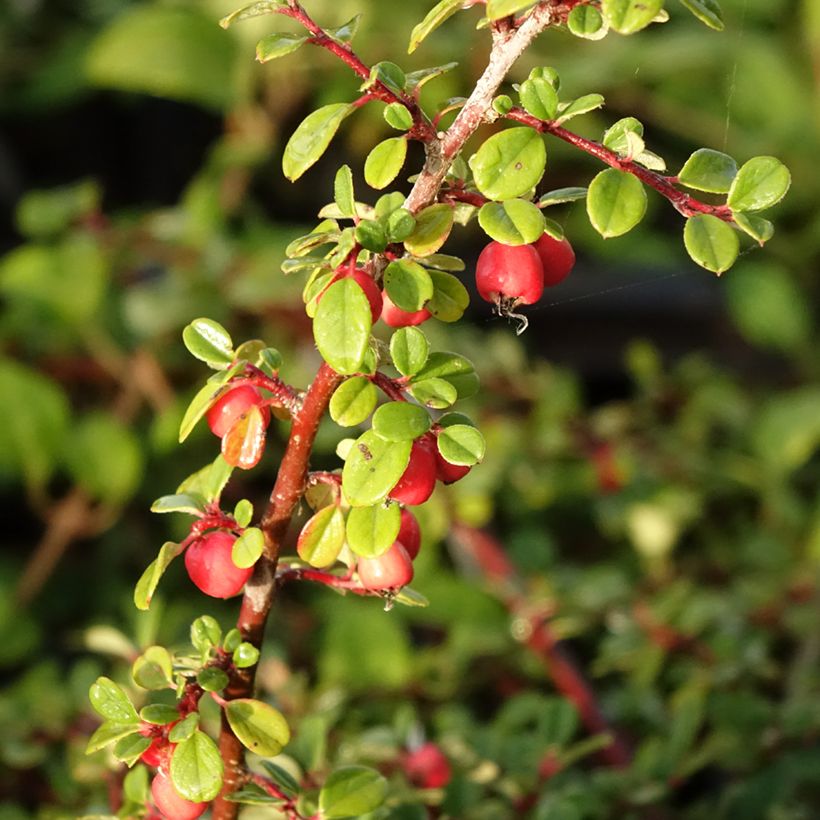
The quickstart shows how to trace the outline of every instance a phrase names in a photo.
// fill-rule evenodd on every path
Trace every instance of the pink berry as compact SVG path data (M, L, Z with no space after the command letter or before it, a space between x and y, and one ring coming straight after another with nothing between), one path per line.
M467 474L471 468L470 466L456 465L445 460L437 450L436 457L437 479L446 485L457 482Z
M438 745L432 742L428 742L406 755L403 762L405 772L412 783L422 788L442 788L450 782L452 774L450 765L448 760Z
M397 483L389 493L389 497L395 501L411 506L422 504L427 501L435 488L436 476L436 461L435 457L436 445L428 436L422 436L413 443L409 462L407 467Z
M160 770L152 780L151 791L153 801L160 813L168 820L197 820L207 809L209 804L205 802L200 803L189 801L180 796L174 787L169 775Z
M396 328L419 325L431 317L431 313L425 308L418 311L412 312L405 311L394 304L385 292L383 295L383 307L381 313L381 317L388 326Z
M406 509L402 509L400 528L396 540L403 546L412 561L417 557L421 544L421 535L418 522L413 513Z
M478 258L476 269L476 283L478 291L484 300L501 306L504 302L514 306L520 304L532 304L540 300L544 287L544 272L538 253L532 245L512 246L493 241L484 248Z
M191 579L198 588L207 595L218 598L227 598L239 593L253 572L253 568L240 568L235 565L231 557L233 545L236 540L235 536L227 532L219 530L208 533L192 543L185 552L185 565Z
M540 258L544 273L544 286L555 286L565 279L574 266L576 259L574 251L568 240L564 237L560 240L556 240L545 232L533 245Z
M358 558L357 570L362 586L370 591L385 591L399 589L412 581L414 572L412 561L404 547L396 541L386 552L376 558Z
M259 404L265 400L260 391L252 385L244 384L233 388L223 395L208 411L206 415L207 423L214 434L221 438L231 429L238 420L254 406ZM269 421L270 415L269 407L263 405L260 409L266 426Z

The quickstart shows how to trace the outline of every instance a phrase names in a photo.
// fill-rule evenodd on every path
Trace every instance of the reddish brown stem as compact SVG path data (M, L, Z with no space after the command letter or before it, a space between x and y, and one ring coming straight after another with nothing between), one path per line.
M384 374L377 372L370 377L371 381L389 397L393 401L405 401L407 400L403 394L402 390L395 382L395 381Z
M662 195L684 216L689 217L701 214L713 215L727 222L734 222L731 210L726 205L712 205L701 201L676 188L674 184L675 178L666 176L650 170L638 164L633 160L623 157L598 142L579 136L553 121L540 120L519 108L514 108L506 115L508 119L528 125L541 132L551 134L595 157L611 167L631 174Z

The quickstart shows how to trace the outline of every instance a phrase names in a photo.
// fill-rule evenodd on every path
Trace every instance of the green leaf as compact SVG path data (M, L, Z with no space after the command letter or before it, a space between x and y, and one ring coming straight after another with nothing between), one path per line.
M559 99L557 92L551 83L543 78L531 78L522 83L519 90L519 95L522 105L528 113L543 121L550 121L556 117Z
M334 200L341 214L346 217L353 219L356 215L355 198L352 171L348 165L342 165L336 173L334 184Z
M413 53L423 40L450 17L463 7L463 0L440 0L427 14L423 20L412 29L407 53Z
M614 169L608 169L599 173L590 184L587 197L587 211L593 227L605 238L615 237L626 233L638 224L644 216L647 205L646 193L641 182L630 174Z
M343 43L350 43L358 31L362 15L357 13L352 18L342 25L337 27L326 28L324 32L333 39Z
M441 378L427 378L414 383L410 391L415 399L426 406L436 409L445 409L453 405L458 399L458 392L453 384Z
M179 711L174 707L166 704L156 703L145 706L141 709L139 715L141 720L156 725L166 725L174 722L178 720L180 716Z
M626 117L617 121L603 134L603 145L613 151L623 156L632 156L642 150L644 145L642 138L644 133L644 125L634 117ZM638 151L634 151L636 138L640 146Z
M601 0L601 11L611 27L616 31L624 35L632 34L648 26L663 8L663 0Z
M378 398L377 389L369 379L363 376L355 376L344 381L336 390L330 400L329 409L331 417L338 425L345 427L351 427L362 423L368 418L375 408Z
M282 164L284 175L293 182L303 175L324 153L344 119L354 110L353 106L343 103L336 103L323 106L307 116L297 128L288 141L283 154Z
M148 767L144 766L138 766L127 774L123 781L123 790L126 800L140 805L144 804L149 797Z
M559 106L560 115L555 120L556 124L562 124L573 118L597 109L603 106L605 101L604 97L599 93L585 95L570 102Z
M401 208L389 214L387 218L387 235L390 242L402 242L412 235L416 225L416 219L408 209Z
M587 194L587 189L582 187L565 187L567 188L556 189L542 195L539 199L538 206L542 208L565 203L574 202L586 198Z
M150 508L153 513L163 513L182 512L200 517L205 508L205 500L200 494L175 494L161 497L154 501Z
M197 682L206 692L219 692L229 685L230 680L226 672L221 669L210 667L205 667L197 675Z
M299 49L309 38L304 36L286 33L272 33L263 38L257 43L256 50L256 58L258 62L265 63L292 53Z
M185 718L174 726L169 733L168 738L172 743L177 743L188 740L193 737L198 728L200 717L198 712L192 712Z
M411 607L425 607L429 606L429 601L425 596L408 586L404 586L399 592L394 595L393 600L395 603Z
M513 199L502 202L488 202L479 209L478 220L482 228L492 239L507 245L523 245L535 242L544 232L544 216L536 205L524 199Z
M473 363L459 354L441 351L430 354L425 366L413 376L412 382L415 386L419 382L433 378L440 378L448 381L456 388L459 400L474 396L478 389L478 380Z
M411 72L406 75L406 90L411 93L420 88L432 80L458 67L458 62L450 62L439 66L424 68Z
M242 642L234 651L232 655L232 659L237 668L248 668L257 664L260 656L260 651L254 646L247 642Z
M439 250L448 237L453 225L453 208L449 205L441 203L428 206L416 215L416 225L412 233L405 241L405 247L410 254L417 257L424 257L432 254Z
M301 788L297 780L285 769L269 760L264 760L260 763L273 782L283 790L288 796L295 796L299 794Z
M769 221L753 214L745 214L741 212L736 212L733 214L735 223L739 228L754 239L762 246L774 235L774 225Z
M486 13L487 19L494 21L515 14L520 11L533 5L533 0L487 0Z
M757 415L752 431L752 442L756 451L768 466L785 473L800 467L810 459L820 444L820 389L815 386L805 386L778 395L767 400Z
M397 130L406 131L413 127L413 122L412 114L406 106L398 102L394 102L386 106L383 112L384 119L389 125Z
M428 431L431 425L431 421L428 411L422 407L405 401L394 401L381 405L373 416L373 430L383 438L389 441L397 441L414 440Z
M791 174L784 164L774 157L760 156L751 159L742 165L733 181L728 194L727 204L733 211L756 211L763 210L779 202L785 195L791 185Z
M692 189L715 193L728 193L738 172L737 164L733 158L721 152L706 148L702 148L694 152L688 159L678 175L678 179L680 183Z
M390 262L384 273L384 283L385 289L391 301L404 311L414 312L420 310L424 307L425 303L433 297L434 289L433 282L428 272L420 264L408 259L401 259Z
M337 505L333 504L321 509L311 517L301 530L297 543L297 551L300 557L312 566L319 568L327 567L335 562L344 544L345 536L345 517Z
M433 296L425 306L436 319L446 322L454 322L460 319L469 304L469 294L458 278L446 272L431 270L429 274L433 283L434 289Z
M338 818L359 817L373 811L383 803L387 794L387 780L375 770L361 766L347 766L336 770L328 777L319 795L319 809L324 820L334 820Z
M466 266L463 260L459 258L445 254L432 254L424 259L425 266L429 268L433 268L444 271L457 272L464 271Z
M134 594L134 602L137 609L147 610L160 579L171 562L179 554L180 545L173 542L166 542L160 550L158 557L147 568L137 583Z
M546 151L542 136L532 128L524 126L507 129L490 137L469 160L469 165L473 172L476 186L488 198L494 200L505 200L525 195L539 183L546 166Z
M346 530L346 540L352 551L360 556L371 558L382 554L390 548L397 538L401 523L401 510L398 504L392 503L387 506L381 504L365 507L353 507L348 516Z
M371 69L369 79L362 85L361 90L363 91L373 87L377 82L382 84L391 90L397 93L403 93L406 82L406 76L400 66L390 61L385 60L374 64Z
M137 731L118 740L113 750L114 757L132 767L151 744L151 738L142 736Z
M134 661L131 672L134 682L139 686L148 690L159 690L168 688L172 685L173 667L171 655L163 646L151 646L143 652L143 654Z
M229 723L236 736L245 747L256 754L266 757L275 757L290 740L290 732L287 722L281 712L266 703L252 699L236 699L228 702L225 707L225 713Z
M401 136L387 139L378 144L371 150L366 159L364 169L365 181L374 189L381 190L388 186L398 175L405 161L407 153L407 141L405 137Z
M696 18L709 27L717 31L724 31L724 25L722 10L717 0L680 0L683 6L689 10Z
M429 352L429 343L423 332L415 327L404 327L395 331L390 342L390 354L395 367L403 376L412 376L422 368L427 360Z
M258 16L275 13L288 6L286 0L257 0L227 15L220 20L219 25L226 30L233 23Z
M225 636L222 647L227 653L232 653L241 645L242 641L241 631L233 627Z
M198 318L185 327L182 335L185 346L194 357L204 362L214 369L221 370L231 365L234 359L233 343L229 334L221 324L206 318Z
M325 361L337 372L343 375L352 375L360 369L369 343L372 320L370 305L361 287L351 278L344 278L332 284L324 294L317 307L313 325L314 337L320 353Z
M235 565L240 568L248 568L254 566L264 552L265 544L264 536L261 530L255 527L248 527L234 543L232 549L232 560Z
M94 732L89 739L86 746L85 754L92 754L122 738L134 733L139 723L135 720L123 722L115 721L106 721L99 726Z
M240 499L237 503L234 508L233 516L238 526L243 528L248 526L252 520L254 511L253 505L248 499Z
M187 800L195 802L209 802L218 795L222 785L223 765L217 746L209 736L197 730L191 737L178 743L175 747L171 758L170 771L172 782L178 793Z
M572 9L567 17L567 28L574 36L591 40L598 40L604 37L608 32L608 27L600 11L592 4L577 5Z
M719 275L733 265L739 253L739 241L737 233L725 222L712 215L697 215L687 220L684 230L684 244L689 255L698 265Z
M89 698L92 706L97 713L108 720L119 723L138 722L138 715L130 700L122 688L108 677L99 677L89 689Z
M473 425L459 424L452 424L441 430L437 438L438 449L442 457L451 464L467 466L472 466L479 462L483 459L485 451L485 443L482 434Z
M208 615L203 615L193 621L190 630L190 639L193 646L199 651L206 654L212 647L218 646L222 636L222 631L216 619Z
M368 431L358 438L351 449L346 461L343 472L343 491L351 506L370 506L382 502L401 477L408 465L412 441L389 442L374 432Z
M384 227L380 222L373 220L363 220L356 226L355 233L355 238L364 248L375 253L380 253L385 250L388 242Z

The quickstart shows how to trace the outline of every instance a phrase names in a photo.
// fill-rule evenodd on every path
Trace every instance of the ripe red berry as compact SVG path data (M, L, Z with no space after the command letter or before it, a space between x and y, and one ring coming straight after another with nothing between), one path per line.
M142 754L140 758L142 762L151 767L158 767L162 764L166 757L166 753L169 749L169 743L164 737L154 737L149 747Z
M411 560L415 559L420 549L421 541L421 535L418 522L413 513L406 509L402 509L400 528L396 540L403 546Z
M259 405L264 399L260 391L252 385L244 384L233 388L223 395L208 411L206 415L207 423L214 434L221 438L230 430L239 419L243 415L255 405ZM269 406L261 406L261 410L265 425L269 422L270 416Z
M450 782L452 774L450 765L448 760L438 745L432 742L427 742L404 757L403 766L409 780L414 784L422 788L442 788Z
M412 312L405 311L394 304L385 292L383 295L383 307L381 313L381 317L388 326L396 328L419 325L431 317L431 313L425 308L418 311Z
M508 310L520 304L532 304L540 300L544 287L544 273L540 258L534 247L530 245L512 246L493 241L484 248L479 256L476 269L476 286L482 298L497 305L500 311Z
M545 232L533 245L539 256L544 272L544 286L555 286L565 279L574 266L576 259L574 251L568 240L564 237L560 240L556 240Z
M151 793L153 801L160 813L168 820L197 820L207 809L209 804L205 802L200 803L189 801L180 796L174 787L169 775L160 770L153 779L151 787Z
M436 451L436 462L437 476L438 480L447 485L457 482L466 475L472 467L453 464L447 461L441 456L440 452Z
M407 467L399 480L390 492L389 497L395 501L408 505L419 505L427 501L435 488L436 475L435 444L428 436L422 436L413 443L409 462Z
M384 554L374 558L358 558L357 570L362 586L370 591L385 591L399 589L412 581L414 572L412 561L404 547L399 542L395 542Z
M234 564L231 556L233 545L236 540L236 536L224 531L220 530L210 532L193 542L185 552L185 565L191 579L198 588L207 595L218 598L228 598L240 592L252 573L253 568L240 568Z

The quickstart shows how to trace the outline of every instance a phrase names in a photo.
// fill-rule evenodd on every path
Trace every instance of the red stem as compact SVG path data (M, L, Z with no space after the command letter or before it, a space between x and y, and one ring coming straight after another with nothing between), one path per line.
M395 381L384 374L377 372L370 377L371 381L389 397L393 401L407 401L400 387L395 382Z

